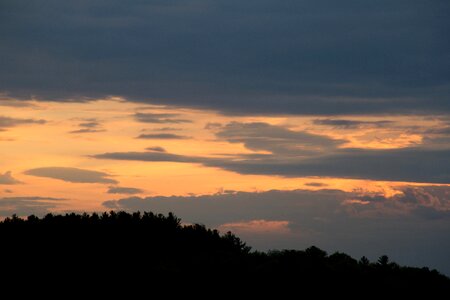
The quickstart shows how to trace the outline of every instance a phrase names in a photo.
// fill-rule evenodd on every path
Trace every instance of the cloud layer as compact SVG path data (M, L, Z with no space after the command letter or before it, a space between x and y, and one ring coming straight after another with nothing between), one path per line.
M279 175L289 177L319 176L392 181L400 181L434 183L450 183L450 148L435 148L426 146L392 149L378 149L374 150L340 147L347 141L333 139L329 137L301 131L294 131L281 126L277 126L264 123L247 123L231 122L217 130L215 134L218 139L233 143L241 143L250 150L262 151L266 153L240 154L218 157L205 157L181 155L165 152L154 151L150 148L143 152L110 152L93 155L92 158L103 159L139 161L158 161L192 163L196 163L211 167L215 167L243 174Z
M90 98L118 95L133 101L210 108L230 113L249 114L270 114L274 113L305 114L441 113L450 111L450 63L447 57L450 47L447 36L450 2L440 0L430 3L419 0L399 1L381 0L365 5L353 0L290 1L281 3L274 0L252 1L222 0L218 1L198 0L164 2L131 0L126 2L115 0L106 3L101 0L84 1L29 0L25 6L15 1L4 1L0 15L2 21L0 53L4 63L0 71L0 90L15 97L49 99L57 101L84 101Z
M122 209L132 211L151 211L164 213L173 212L183 218L185 222L197 222L225 230L235 231L257 249L282 248L304 248L313 244L331 251L336 250L348 252L356 256L369 255L373 260L386 252L397 261L418 263L416 257L424 257L420 264L434 266L440 270L450 273L450 265L446 258L450 249L450 242L447 236L450 223L450 188L446 187L424 186L426 187L403 187L398 194L390 197L379 194L368 195L359 193L325 189L316 191L301 190L285 191L276 190L263 192L229 192L212 195L193 196L149 197L133 197L103 202L106 209Z

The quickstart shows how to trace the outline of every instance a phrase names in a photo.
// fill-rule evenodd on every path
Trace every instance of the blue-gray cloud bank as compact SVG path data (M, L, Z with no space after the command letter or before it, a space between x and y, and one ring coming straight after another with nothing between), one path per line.
M78 100L115 95L134 101L169 104L214 109L228 113L358 114L391 113L448 113L450 109L450 70L448 29L450 25L450 2L445 0L426 1L416 0L385 0L366 2L349 0L281 1L270 0L246 1L227 0L153 1L108 1L2 0L0 12L0 53L2 60L0 71L0 92L25 99L32 97L62 101Z

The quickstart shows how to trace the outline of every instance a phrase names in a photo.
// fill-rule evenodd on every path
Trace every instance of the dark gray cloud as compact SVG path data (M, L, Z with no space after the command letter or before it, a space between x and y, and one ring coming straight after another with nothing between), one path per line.
M30 119L14 118L2 116L0 116L0 129L3 129L17 126L21 125L36 124L45 124L47 120L39 119Z
M244 156L239 156L220 158L194 157L167 153L147 152L113 152L93 155L92 158L103 159L139 161L160 161L190 163L197 163L212 167L216 167L242 174L275 175L290 177L299 177L316 176L395 181L439 183L450 183L450 176L448 172L450 165L450 150L430 150L418 148L406 148L404 149L374 150L350 149L341 149L329 154L309 157L289 157L266 155L254 157Z
M302 131L294 131L281 126L276 126L261 122L249 123L231 122L224 126L219 131L215 133L217 138L233 143L243 143L246 148L257 151L268 151L272 153L288 155L298 155L315 153L334 148L346 142L343 140L336 140L323 135L312 134Z
M447 186L426 186L422 187L407 187L402 189L402 194L394 196L396 200L405 203L428 207L444 207L450 211L450 188Z
M109 178L111 175L103 172L87 170L75 168L63 167L46 167L42 168L31 169L24 172L27 175L57 179L62 180L67 182L78 183L97 183L114 184L118 183L116 180Z
M110 186L107 192L107 193L112 194L126 194L131 195L136 194L140 194L144 192L142 189L127 187Z
M389 197L382 194L362 194L358 192L347 192L331 189L321 189L316 191L306 190L274 190L263 192L243 192L231 190L227 190L211 195L171 196L134 197L107 201L102 204L108 208L136 211L153 211L166 213L173 211L183 213L186 222L193 222L197 219L213 226L245 220L255 220L259 219L270 220L281 220L286 219L292 222L300 222L294 216L300 218L310 214L313 209L315 214L308 217L326 217L322 213L333 214L338 213L358 217L365 211L364 217L370 218L403 216L418 217L427 217L416 210L424 209L433 210L450 220L450 186L406 186L399 189L399 193ZM359 210L348 210L347 206L357 207ZM293 214L286 214L287 210ZM429 219L437 219L433 217Z
M449 198L440 198L445 191L450 192L450 187L439 187L439 192L433 187L420 187L415 193L419 199L406 203L404 197L410 197L411 192L407 195L399 195L391 198L381 197L376 201L365 204L347 202L364 196L360 194L327 189L315 191L301 190L284 191L276 190L261 192L233 192L196 196L177 196L133 197L103 202L104 208L134 211L151 211L159 213L173 212L189 223L201 223L217 228L224 224L240 224L257 220L288 222L288 232L283 231L278 234L261 235L244 232L238 232L250 245L262 250L277 248L304 248L313 244L331 251L344 251L356 256L369 255L370 259L375 259L384 253L389 253L390 257L400 262L417 265L428 265L450 274L450 265L448 258L450 243L448 239L449 213ZM440 199L441 203L435 205L423 204L420 195L425 191L432 197ZM402 190L415 190L417 187L406 187ZM431 246L439 242L439 247Z
M352 208L353 213L361 214L366 217L369 216L373 217L381 213L393 215L404 215L406 214L424 219L436 220L439 219L445 219L450 220L450 186L406 186L399 189L402 192L390 197L381 194L363 195L356 195L349 201L357 200Z
M20 184L21 182L13 177L11 171L8 171L3 174L0 173L0 185L9 185Z
M20 216L27 216L32 214L37 215L43 215L49 213L51 209L55 209L61 204L57 202L60 202L66 200L62 198L47 197L33 196L22 196L20 197L6 197L0 198L0 217L5 217L13 215L11 214L16 214Z
M361 121L357 120L339 119L317 119L312 122L317 125L324 125L342 129L356 129L364 127L385 127L392 124L394 122L386 120L378 121Z
M90 157L100 159L123 160L139 161L158 162L180 162L189 163L196 162L201 163L205 158L197 158L180 155L163 152L160 152L151 150L146 152L112 152L93 155Z
M217 226L222 224L244 220L260 219L275 220L287 218L291 214L307 214L307 212L301 210L308 207L313 210L318 214L320 210L327 210L333 207L337 209L342 201L349 197L346 193L335 190L323 190L319 192L314 192L305 190L287 191L279 191L275 190L261 193L241 192L223 193L211 195L193 196L172 196L168 197L160 196L143 198L139 197L134 197L117 200L106 201L102 204L108 208L123 209L135 211L140 210L152 211L166 213L171 211L179 213L185 222L202 222L211 226ZM295 213L288 208L297 205Z
M157 133L153 134L141 134L135 138L142 139L188 139L189 137L181 135L166 133Z
M349 149L343 149L330 154L302 159L289 159L277 158L262 160L250 160L213 162L205 163L243 174L280 175L290 177L317 176L396 181L443 183L450 183L450 176L448 172L450 165L450 150L430 150L418 148L407 148L403 149L375 150Z
M299 131L293 131L281 126L276 126L265 123L245 123L231 122L215 133L218 138L233 143L242 143L247 149L269 151L274 155L259 158L253 157L242 157L238 159L231 159L217 160L206 159L202 162L206 165L219 167L240 173L291 176L316 176L354 178L382 180L407 181L450 183L450 177L446 171L450 166L450 149L445 148L415 147L399 149L374 150L360 149L337 148L346 141L332 139L328 137Z
M192 121L185 119L175 118L179 116L179 114L164 113L136 113L134 116L137 121L145 123L167 124L191 123Z
M430 134L434 134L441 135L450 136L450 126L445 126L447 127L433 128L432 128L425 130L425 133Z
M104 1L100 0L82 1L31 0L26 1L4 0L0 14L0 53L3 63L0 72L0 90L14 97L52 99L56 101L86 100L92 97L119 95L134 101L216 109L230 113L250 114L261 113L316 114L441 113L450 111L450 62L447 57L450 47L448 36L450 2L445 0L428 1L416 0L381 0L362 5L360 1L351 0L337 1L331 0L287 1L263 0L253 1L221 0L217 1L197 0L164 2L157 0Z

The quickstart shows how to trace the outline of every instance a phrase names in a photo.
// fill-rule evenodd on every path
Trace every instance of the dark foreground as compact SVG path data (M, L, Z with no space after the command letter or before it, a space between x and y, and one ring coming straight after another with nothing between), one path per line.
M237 237L230 233L222 235L201 225L182 226L179 219L171 214L167 216L150 213L110 213L87 215L89 214L48 215L41 219L30 215L26 220L15 217L9 218L0 223L0 254L4 276L7 272L9 280L23 282L46 282L50 285L69 286L81 288L88 285L97 287L106 282L110 288L156 289L165 283L175 287L182 283L200 287L205 286L227 293L235 288L255 294L314 291L317 295L325 293L347 293L365 291L366 295L381 294L392 291L404 294L450 292L450 279L433 270L422 268L405 267L389 261L387 256L382 257L376 262L370 262L364 257L357 260L343 253L329 254L313 246L303 251L291 250L275 251L267 253L254 252Z

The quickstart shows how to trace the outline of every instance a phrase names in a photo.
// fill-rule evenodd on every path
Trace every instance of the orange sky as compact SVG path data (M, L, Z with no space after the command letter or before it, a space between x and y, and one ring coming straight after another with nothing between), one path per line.
M315 124L312 117L225 116L215 112L171 107L151 106L127 102L115 98L86 103L69 103L33 101L26 107L2 106L0 116L18 119L46 120L45 124L36 123L12 125L0 133L0 174L11 171L13 177L22 183L0 187L0 197L21 196L38 196L67 198L58 209L63 210L102 210L101 202L121 198L125 195L105 193L112 184L98 183L76 183L55 179L27 175L23 173L30 169L46 167L68 167L107 173L118 182L117 186L142 189L139 195L171 195L212 194L226 190L253 191L307 189L340 189L344 191L359 191L363 193L379 193L389 196L400 192L395 188L418 183L389 182L335 178L289 178L278 176L256 175L246 175L193 163L121 161L92 159L90 155L107 152L142 151L148 147L163 147L167 152L192 156L213 157L227 154L264 153L246 148L242 143L232 143L217 138L214 134L214 128L204 129L208 123L259 122L285 127L295 131L303 131L349 141L339 147L378 149L406 147L422 143L421 134L407 132L400 128L415 125L434 127L440 120L411 118L407 116L385 116L386 120L396 120L396 127L346 129L332 128ZM134 116L135 112L158 114L177 114L177 118L191 121L182 123L140 123ZM187 139L137 139L137 135L156 132L183 135ZM69 133L80 129L79 124L96 121L95 132ZM345 119L381 121L383 117L346 117ZM168 130L159 130L165 127L173 128Z

